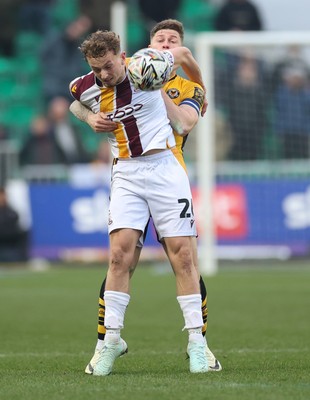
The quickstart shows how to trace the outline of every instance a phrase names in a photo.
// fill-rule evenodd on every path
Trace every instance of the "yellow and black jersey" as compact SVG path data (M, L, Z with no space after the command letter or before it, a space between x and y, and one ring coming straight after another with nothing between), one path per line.
M170 98L175 104L179 106L183 104L189 105L195 109L199 115L203 105L204 97L204 92L201 86L198 84L182 77L178 75L176 75L168 81L164 87L164 89ZM187 137L188 136L183 137L179 135L174 132L177 147L183 154L183 150Z

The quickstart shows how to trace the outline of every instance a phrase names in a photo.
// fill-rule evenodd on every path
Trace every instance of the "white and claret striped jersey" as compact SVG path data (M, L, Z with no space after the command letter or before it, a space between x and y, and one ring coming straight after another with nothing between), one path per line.
M178 75L176 75L168 81L164 87L164 89L172 101L177 105L185 104L191 106L197 111L199 116L203 105L204 97L204 92L202 88L199 84L193 82ZM174 132L177 147L179 151L183 154L183 149L188 136L188 135L182 137Z
M154 149L165 149L175 146L175 140L172 129L170 125L164 101L159 90L151 92L147 92L135 89L129 80L127 75L121 83L111 88L104 87L92 71L86 75L77 78L70 83L70 89L72 96L90 109L95 113L102 112L106 113L112 120L118 123L117 129L112 133L108 134L111 146L113 157L118 158L130 158L142 155L148 151Z

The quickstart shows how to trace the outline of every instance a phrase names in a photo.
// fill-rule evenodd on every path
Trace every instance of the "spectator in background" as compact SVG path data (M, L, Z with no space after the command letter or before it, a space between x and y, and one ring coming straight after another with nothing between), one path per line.
M91 25L91 20L86 16L82 15L68 24L64 31L51 31L43 41L41 52L42 76L42 87L44 100L46 105L55 97L61 96L71 101L72 99L68 90L68 86L73 76L78 76L88 72L87 66L78 48L80 43L84 36L90 31Z
M50 124L51 132L57 144L65 155L67 164L85 163L90 161L90 157L84 147L76 127L73 124L70 118L71 114L69 110L70 103L68 99L63 97L55 97L50 101L48 108L48 117Z
M0 123L0 142L1 140L5 140L9 139L9 131L7 127L7 126L4 125Z
M19 215L9 204L7 197L6 191L4 187L0 187L0 262L13 262L28 261L28 232L22 229L19 223Z
M91 163L91 168L94 178L97 177L97 183L105 184L110 186L111 174L111 163L112 165L111 148L110 143L106 140L102 140L99 145L97 152L94 158Z
M298 69L303 72L305 77L306 77L308 82L310 81L310 69L308 61L306 59L305 55L302 54L302 48L297 45L293 45L288 47L285 55L279 60L275 64L272 71L271 76L271 81L273 92L275 92L281 83L285 82L285 76L284 78L285 73L289 68Z
M155 1L151 0L138 0L138 3L140 10L145 18L151 23L151 28L157 22L167 19L174 19L181 5L181 0L159 0Z
M232 143L232 130L230 124L226 115L222 111L217 111L215 115L215 161L221 161L226 160L231 149Z
M182 1L183 0L138 0L138 5L142 16L145 33L144 32L143 38L148 38L149 33L155 24L163 20L169 19L173 19L177 18L178 14ZM141 39L143 40L140 45L141 48L149 46L149 40Z
M29 31L44 35L50 30L52 25L51 16L51 6L54 2L54 0L23 0L19 12L19 28L23 31Z
M274 117L275 131L279 138L282 145L284 159L308 159L310 155L309 149L310 127L310 95L309 82L304 68L290 66L283 71L283 82L280 83L275 93L275 108Z
M222 7L218 11L215 17L215 29L218 31L259 31L263 29L263 26L259 12L256 6L251 2L247 0L226 0Z
M75 165L70 168L69 173L69 177L70 183L76 187L89 187L100 186L104 185L110 188L111 174L111 162L112 164L111 148L109 142L104 138L99 144L97 151L90 163L85 165Z
M258 10L254 4L247 0L226 0L215 15L214 22L214 28L218 31L259 31L263 29L263 25ZM226 103L230 96L230 88L236 89L236 84L240 77L235 79L237 75L241 60L238 52L234 50L217 50L217 58L215 62L215 68L216 94L217 100L226 112L227 105ZM235 155L234 149L232 155ZM245 114L243 111L241 115ZM234 127L231 128L235 131ZM230 104L231 109L232 104ZM236 141L234 147L236 146Z
M18 16L16 11L23 0L1 0L0 3L0 56L9 57L15 57L15 44L14 40L19 28L18 23Z
M112 159L111 154L111 150L110 143L106 140L102 140L99 145L97 152L95 155L94 159L92 161L92 165L101 167L102 166L107 166L111 168Z
M67 162L66 156L56 141L54 136L52 135L48 119L44 115L36 116L31 123L29 135L21 149L19 159L21 166L34 165L66 164Z
M7 179L7 178L10 168L12 168L11 161L11 151L7 152L7 148L12 148L9 143L11 142L9 138L10 137L9 133L9 129L4 125L0 123L0 187L2 187Z
M234 160L254 160L258 159L262 151L262 142L267 126L267 121L268 103L266 100L266 96L263 83L264 79L260 74L259 61L250 54L244 54L240 59L238 65L227 92L227 103L228 119L232 129L232 147L229 155L229 159Z
M110 19L111 13L111 7L115 0L104 0L104 2L101 0L79 0L79 4L80 12L84 15L88 16L92 23L92 31L101 30L111 30L111 23Z

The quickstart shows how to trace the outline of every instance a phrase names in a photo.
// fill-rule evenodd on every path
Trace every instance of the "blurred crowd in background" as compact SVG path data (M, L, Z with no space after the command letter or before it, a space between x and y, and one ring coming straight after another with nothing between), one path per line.
M19 149L19 166L42 164L70 164L89 163L96 158L98 143L106 138L91 133L85 125L80 123L71 116L68 109L72 99L68 90L68 84L74 77L87 73L89 69L78 48L83 38L92 31L99 29L110 29L110 11L113 0L3 0L0 5L0 83L1 87L0 102L0 140L14 140ZM309 65L298 46L288 48L284 58L271 66L249 51L236 55L221 51L216 56L215 82L217 117L216 123L218 148L217 160L249 160L282 158L308 158L310 123ZM256 5L249 0L226 0L221 2L200 0L128 0L128 54L148 45L149 31L156 22L168 18L176 18L182 20L186 32L213 31L260 31L264 29L264 22Z

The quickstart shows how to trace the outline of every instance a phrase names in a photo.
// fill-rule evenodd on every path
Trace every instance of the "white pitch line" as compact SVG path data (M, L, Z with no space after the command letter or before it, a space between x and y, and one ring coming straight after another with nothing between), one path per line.
M231 349L224 352L227 353L274 353L292 353L307 352L310 350L307 348L295 348L275 349L267 349L269 348L261 349L263 348L257 349L244 348L242 349Z
M70 353L66 352L25 352L21 353L19 352L15 353L9 352L11 353L0 353L0 358L21 357L61 357L65 356L68 357L85 356L91 354L86 352L80 352L78 353L74 352ZM242 349L231 349L226 351L224 350L214 349L215 353L229 354L234 353L234 354L239 353L239 354L248 353L305 353L309 351L309 348L304 348L296 349L298 348L275 349L253 349L246 348ZM170 351L164 352L160 351L148 350L148 354L152 355L173 354L179 354L183 351ZM141 351L132 351L129 349L131 355L138 355L141 353L145 354L145 350Z

